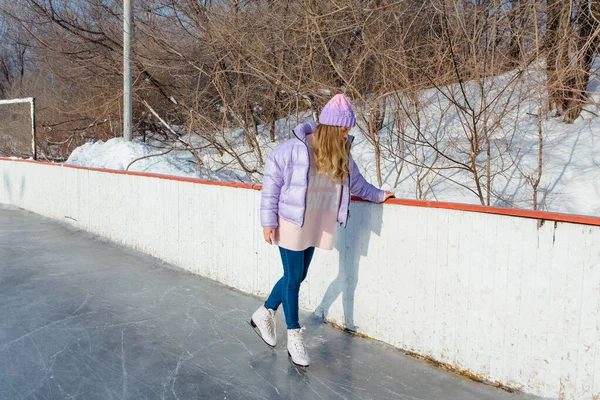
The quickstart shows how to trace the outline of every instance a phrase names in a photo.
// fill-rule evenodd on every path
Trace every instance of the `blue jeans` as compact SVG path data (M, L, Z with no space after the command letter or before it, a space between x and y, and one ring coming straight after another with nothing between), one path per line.
M298 301L300 285L307 275L309 266L313 256L315 248L311 247L302 251L292 251L279 247L281 257L283 265L284 273L283 277L275 284L270 295L264 305L268 309L276 310L282 302L287 326L288 329L296 329L300 328L298 313Z

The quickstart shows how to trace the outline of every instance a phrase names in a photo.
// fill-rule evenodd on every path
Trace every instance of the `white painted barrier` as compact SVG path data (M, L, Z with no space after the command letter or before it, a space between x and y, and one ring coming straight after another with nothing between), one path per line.
M538 217L528 218L467 211L484 208L396 201L401 204L378 205L354 201L347 230L339 229L335 251L317 251L301 296L301 307L325 316L328 320L390 344L498 384L546 397L566 399L600 399L600 219L511 210L493 211ZM13 205L66 222L140 250L191 271L249 293L265 296L282 272L277 251L263 242L258 213L260 191L245 188L204 184L190 180L86 169L32 162L0 159L0 203Z

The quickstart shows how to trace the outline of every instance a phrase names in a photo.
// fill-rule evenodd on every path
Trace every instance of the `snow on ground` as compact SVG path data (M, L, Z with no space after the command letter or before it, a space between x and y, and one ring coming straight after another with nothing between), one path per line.
M481 113L475 125L479 131L487 130L490 140L489 163L485 144L476 158L479 181L485 203L488 195L487 175L490 175L490 206L533 209L533 182L538 172L538 82L545 78L532 67L519 77L514 71L488 80L481 87L474 82L467 82L462 89L457 85L423 91L418 98L418 112L413 111L406 99L391 96L387 101L387 116L377 139L382 150L381 163L382 188L395 190L397 197L476 204L481 204L474 175L464 167L470 166L471 153L469 131L474 125L462 109L469 105L479 112L487 106L486 111ZM538 210L600 216L600 107L599 58L594 66L594 74L588 89L591 93L591 103L573 124L566 124L552 113L542 112L541 128L543 133L542 176L538 189ZM197 167L193 156L188 151L173 151L168 154L144 159L133 164L128 170L223 181L260 182L262 168L259 157L265 160L272 149L293 136L290 130L300 122L313 120L312 114L308 111L276 122L276 143L270 143L268 127L259 126L260 153L251 149L242 130L233 130L217 135L221 144L233 150L249 171L256 169L259 173L246 172L233 155L213 149L199 151L203 166ZM128 143L119 138L103 142L89 143L76 149L66 163L91 167L124 170L133 159L165 152L138 140ZM356 137L351 152L365 176L373 185L378 183L374 148L367 136L363 116L369 116L365 106L355 102L359 125L350 132ZM195 147L207 144L196 135L192 135L191 141ZM447 99L457 98L458 106ZM402 108L409 112L395 113Z
M117 170L125 170L175 176L222 181L235 181L237 177L234 173L228 170L215 171L202 167L198 167L188 152L174 151L164 154L168 150L155 148L136 139L128 143L122 138L114 138L105 142L101 141L85 144L75 149L65 163L69 164L93 168L99 168Z
M491 106L487 114L489 121L480 121L478 128L488 127L491 141L491 185L490 206L533 209L533 193L531 178L537 177L538 161L537 75L534 70L528 70L522 79L512 81L514 71L488 81L483 89L488 101L499 94L497 102ZM543 151L542 156L542 175L538 190L538 209L575 214L600 215L600 97L597 72L600 67L600 58L595 65L595 73L588 88L592 95L592 104L586 106L580 118L571 124L566 124L552 113L542 112ZM399 151L384 151L382 174L384 188L393 188L399 166L403 167L395 189L397 197L479 204L474 177L457 164L441 157L429 146L412 146L412 154L406 151L403 157L394 157ZM421 132L429 142L438 141L438 150L458 162L469 165L471 152L465 127L470 121L446 99L452 95L462 99L458 85L443 88L445 95L434 89L422 92L419 99L421 108L419 126ZM377 182L374 150L359 126L351 132L358 137L353 147L353 153L369 182ZM469 102L475 109L481 107L482 91L472 81L464 86ZM386 142L388 136L395 136L393 122L387 120L382 135L381 142ZM485 175L486 156L485 150L477 156L479 174ZM405 137L414 138L418 136L416 126L405 128ZM413 164L433 165L434 169L426 177L427 168ZM386 147L398 148L398 139ZM487 181L481 177L480 182L485 186Z

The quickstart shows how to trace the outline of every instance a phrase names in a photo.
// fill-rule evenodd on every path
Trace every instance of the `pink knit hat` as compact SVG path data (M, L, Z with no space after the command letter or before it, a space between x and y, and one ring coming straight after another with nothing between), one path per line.
M337 94L325 105L319 117L319 123L325 125L345 127L353 127L356 125L356 121L352 106L349 100L342 94Z

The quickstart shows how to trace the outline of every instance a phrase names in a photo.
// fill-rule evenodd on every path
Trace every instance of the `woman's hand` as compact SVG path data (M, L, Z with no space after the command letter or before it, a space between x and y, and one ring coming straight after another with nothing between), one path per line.
M390 191L386 191L385 194L383 202L384 201L388 199L388 198L395 197L395 193Z
M273 228L263 227L263 230L264 238L267 243L272 245L275 237L276 228Z

